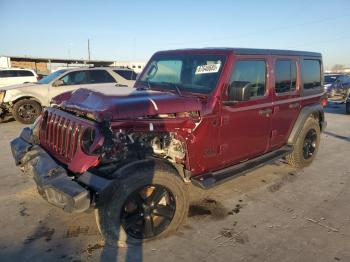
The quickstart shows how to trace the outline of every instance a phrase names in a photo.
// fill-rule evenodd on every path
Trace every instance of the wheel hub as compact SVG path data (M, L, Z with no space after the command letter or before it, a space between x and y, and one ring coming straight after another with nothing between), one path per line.
M124 229L128 235L138 239L145 239L153 237L159 234L165 230L171 222L175 213L175 199L172 193L166 188L160 185L149 185L137 190L129 196L124 204L121 214L121 222Z
M304 159L310 159L314 154L316 150L317 134L315 130L314 129L310 129L307 133L304 140L303 151L303 155Z

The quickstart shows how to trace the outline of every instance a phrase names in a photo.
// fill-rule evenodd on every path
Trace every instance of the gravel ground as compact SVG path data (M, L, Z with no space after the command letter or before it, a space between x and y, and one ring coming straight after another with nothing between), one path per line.
M68 214L46 203L36 192L35 185L31 178L24 176L15 165L10 152L9 141L18 135L24 125L14 122L0 123L0 168L1 172L0 195L1 202L0 209L0 261L199 261L350 261L350 138L350 116L345 115L344 104L330 104L326 111L328 127L321 139L321 147L315 161L310 167L300 170L293 169L282 162L267 166L207 191L191 187L191 206L188 221L176 234L165 239L151 242L141 247L120 248L104 246L96 227L93 213Z

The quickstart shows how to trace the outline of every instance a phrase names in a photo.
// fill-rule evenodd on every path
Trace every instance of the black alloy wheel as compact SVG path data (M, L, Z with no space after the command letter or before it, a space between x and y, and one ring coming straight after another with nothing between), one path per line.
M30 104L22 104L18 109L18 113L21 118L25 121L34 121L37 117L39 114L34 106Z
M165 230L171 222L174 216L176 208L176 202L174 196L166 187L159 185L146 185L135 191L128 197L123 206L121 214L121 223L126 233L132 237L138 239L145 239L157 236Z
M41 105L37 102L33 100L29 99L24 99L17 101L13 106L13 107L11 111L14 118L18 121L24 124L30 124L34 123L36 119L41 113L42 109Z
M310 129L307 133L304 140L303 151L303 155L304 159L308 159L312 157L316 149L317 138L317 134L315 130L314 129Z

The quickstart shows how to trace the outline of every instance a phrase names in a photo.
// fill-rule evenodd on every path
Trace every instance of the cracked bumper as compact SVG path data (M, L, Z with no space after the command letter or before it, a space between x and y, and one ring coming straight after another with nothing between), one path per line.
M32 176L37 185L38 191L46 201L68 212L81 212L85 211L90 207L91 201L90 192L71 178L63 167L56 163L46 151L38 145L34 144L30 128L25 128L19 137L11 141L11 149L16 165L20 166L25 173Z

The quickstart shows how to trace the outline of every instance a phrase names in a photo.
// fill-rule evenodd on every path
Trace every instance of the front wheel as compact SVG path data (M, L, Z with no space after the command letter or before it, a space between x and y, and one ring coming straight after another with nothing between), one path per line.
M36 119L40 114L42 110L42 109L41 105L37 102L33 100L28 99L24 99L15 103L12 110L13 117L19 122L23 124L30 124L34 123Z
M125 179L121 180L107 202L100 205L96 210L96 220L100 231L106 241L124 245L127 244L138 245L150 240L167 236L178 229L187 217L189 203L188 198L187 187L179 176L175 172L172 168L162 164L137 170L131 174L127 174Z
M292 166L298 168L302 168L307 166L311 164L315 157L319 147L320 139L320 127L318 122L315 118L311 117L306 120L306 121L298 137L293 145L293 149L292 153L286 156L287 162Z

